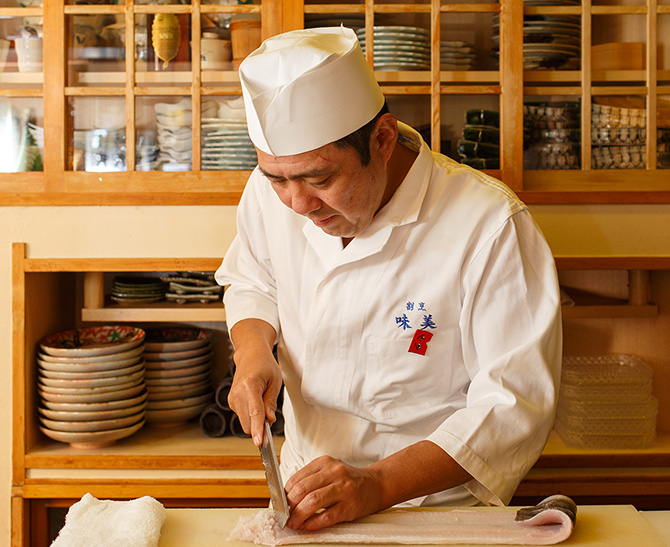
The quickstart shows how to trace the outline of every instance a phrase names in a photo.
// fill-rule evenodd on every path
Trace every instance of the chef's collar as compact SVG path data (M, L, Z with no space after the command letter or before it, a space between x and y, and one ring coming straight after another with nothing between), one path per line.
M245 105L249 135L254 145L264 152L276 156L294 155L316 149L349 135L373 119L383 106L384 97L371 69L364 56L354 31L342 26L291 31L268 39L241 63L239 73Z

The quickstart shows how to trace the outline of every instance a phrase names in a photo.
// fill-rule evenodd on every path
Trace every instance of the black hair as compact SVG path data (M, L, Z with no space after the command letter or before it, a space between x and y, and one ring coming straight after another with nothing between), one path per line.
M352 148L358 155L361 163L363 167L367 167L371 159L370 148L370 141L375 124L381 116L389 112L386 100L381 109L373 119L357 130L350 134L334 142L334 144L340 148Z

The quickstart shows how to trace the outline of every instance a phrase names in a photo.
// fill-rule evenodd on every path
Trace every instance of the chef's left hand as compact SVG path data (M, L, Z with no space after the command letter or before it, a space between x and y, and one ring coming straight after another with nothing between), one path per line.
M311 462L294 474L286 483L285 488L291 511L291 515L286 526L293 529L316 530L341 522L349 521L369 515L383 509L381 484L376 474L370 470L351 466L328 456L322 456Z

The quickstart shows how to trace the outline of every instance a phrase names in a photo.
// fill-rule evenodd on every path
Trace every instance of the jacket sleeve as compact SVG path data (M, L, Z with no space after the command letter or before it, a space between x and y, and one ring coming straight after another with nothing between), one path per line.
M511 216L495 234L478 249L462 275L462 310L460 322L464 361L470 377L466 406L448 417L428 439L440 446L475 478L465 486L483 503L500 505L508 503L519 483L538 458L545 445L553 425L560 374L562 343L560 299L554 260L542 235L527 211L523 210Z
M272 325L279 334L279 322L277 308L277 288L272 263L269 255L263 214L258 195L258 185L265 183L255 171L247 183L238 207L237 216L237 233L215 276L217 282L225 287L223 300L226 311L226 320L229 330L236 323L244 319L251 318L261 319Z

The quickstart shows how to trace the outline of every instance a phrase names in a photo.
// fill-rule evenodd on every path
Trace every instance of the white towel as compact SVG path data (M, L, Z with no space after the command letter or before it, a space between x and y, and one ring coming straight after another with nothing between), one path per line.
M166 517L166 511L162 504L150 496L146 496L128 501L99 500L87 492L78 502L71 506L66 516L65 525L50 547L157 547L161 529Z

